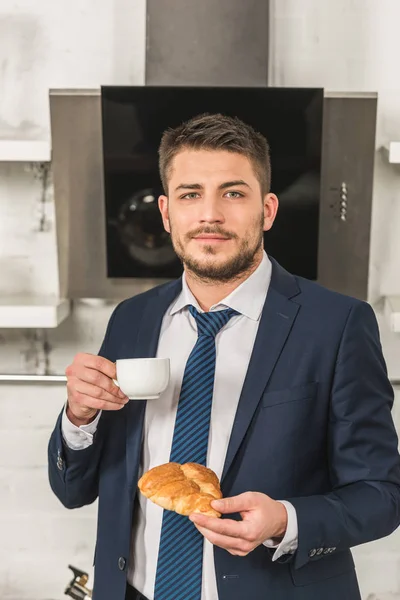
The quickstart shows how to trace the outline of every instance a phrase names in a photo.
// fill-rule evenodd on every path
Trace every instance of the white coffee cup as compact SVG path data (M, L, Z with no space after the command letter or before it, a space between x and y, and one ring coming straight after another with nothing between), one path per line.
M168 386L170 375L170 362L169 358L132 358L130 359L118 359L116 362L117 384L126 395L131 399L156 399Z

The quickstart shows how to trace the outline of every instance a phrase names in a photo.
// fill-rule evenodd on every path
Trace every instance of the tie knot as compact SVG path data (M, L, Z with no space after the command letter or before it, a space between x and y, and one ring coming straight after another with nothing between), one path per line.
M189 310L193 317L196 319L199 337L200 335L206 336L215 337L222 328L233 316L239 314L236 310L230 308L223 310L211 312L200 313L194 306L190 305Z

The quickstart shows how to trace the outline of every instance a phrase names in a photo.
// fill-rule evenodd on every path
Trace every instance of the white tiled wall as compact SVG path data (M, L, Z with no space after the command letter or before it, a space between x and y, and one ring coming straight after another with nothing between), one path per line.
M144 82L145 0L66 0L33 2L29 0L1 0L0 8L0 137L49 139L48 87L88 87L106 83L139 84ZM55 419L65 400L63 385L0 384L0 600L60 600L70 576L67 565L72 564L90 572L92 564L96 505L69 512L64 509L50 492L46 471L46 446ZM272 85L321 86L331 90L379 91L377 147L392 139L400 140L400 72L398 68L400 3L396 0L273 0L270 81ZM47 194L45 205L46 231L39 231L42 192L39 179L22 165L0 165L0 295L21 292L56 294L58 290L56 251L51 187ZM42 372L47 362L42 348L45 337L50 344L49 365L51 373L61 373L77 351L97 352L112 306L93 307L80 302L75 306L73 315L55 331L43 332L0 330L0 370L4 373ZM371 300L387 292L400 294L400 170L387 166L378 150L376 161L372 235ZM400 600L400 533L358 549L355 554L364 600ZM390 334L384 321L380 319L383 345L391 376L400 378L400 337ZM400 393L398 389L395 419L400 430Z

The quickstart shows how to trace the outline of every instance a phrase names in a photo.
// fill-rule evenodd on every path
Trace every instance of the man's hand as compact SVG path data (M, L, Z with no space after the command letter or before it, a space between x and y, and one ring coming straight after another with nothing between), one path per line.
M114 363L102 357L95 355L80 353L75 356L72 364L66 368L68 398L67 415L71 422L78 426L90 423L95 417L99 410L119 410L128 402L128 398L113 381L116 377L116 367Z
M213 508L223 514L240 513L243 520L239 521L228 519L220 519L200 514L192 514L189 518L196 526L199 531L213 544L225 549L233 555L245 556L269 538L282 538L286 531L288 517L285 506L266 495L258 492L247 492L237 496L211 502Z

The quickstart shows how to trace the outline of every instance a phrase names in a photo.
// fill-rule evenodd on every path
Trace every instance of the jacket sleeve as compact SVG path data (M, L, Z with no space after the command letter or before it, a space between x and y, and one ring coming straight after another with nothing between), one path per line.
M295 568L300 568L310 561L323 560L325 556L386 536L393 532L400 524L400 460L398 452L398 440L392 418L393 390L388 379L386 367L381 348L377 323L373 310L367 303L357 301L350 310L339 347L332 387L328 431L329 468L332 487L331 493L306 497L288 498L295 508L298 520L299 542L297 551L293 557Z
M55 494L64 506L68 508L77 508L94 502L98 496L99 468L103 448L107 434L107 422L101 417L91 445L83 450L72 450L65 444L62 434L62 411L57 420L48 445L48 470L50 486ZM103 343L99 351L99 355L111 360L109 345L109 338L115 316L120 304L113 312L109 321Z

